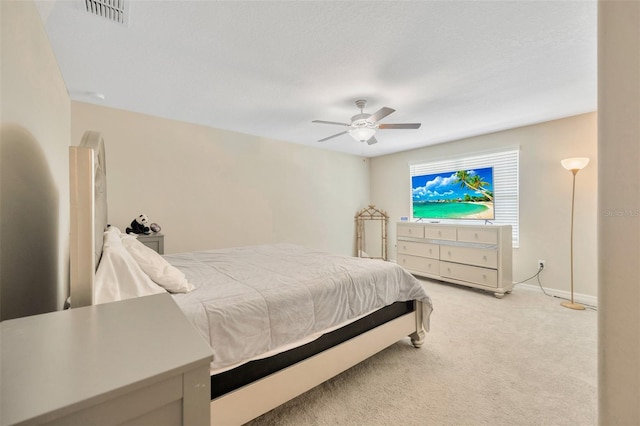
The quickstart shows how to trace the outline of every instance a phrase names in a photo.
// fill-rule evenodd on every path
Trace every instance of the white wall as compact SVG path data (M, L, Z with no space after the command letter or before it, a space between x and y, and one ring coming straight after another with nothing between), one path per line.
M598 341L599 345L599 424L604 425L640 425L640 2L600 1L599 6L599 119L598 124L599 132L598 153L600 161L599 168L599 295Z
M410 216L410 190L409 163L434 161L442 159L461 157L503 149L520 148L520 198L519 202L520 222L520 245L513 253L513 281L521 281L535 274L538 259L546 260L546 266L540 277L543 287L565 291L570 291L570 232L572 175L560 165L560 160L569 157L584 156L592 158L590 164L576 176L576 206L574 252L574 284L576 293L593 296L597 293L596 231L597 201L597 143L596 114L591 113L548 122L432 146L391 155L373 158L371 164L372 202L389 213L392 222L397 222L401 216ZM390 226L390 259L396 259L395 240L395 227ZM535 280L529 284L537 285Z
M0 5L1 23L0 169L0 271L1 305L0 320L52 311L62 307L68 291L68 246L69 218L68 149L70 138L70 100L41 21L33 2L1 1Z
M165 235L165 253L277 242L291 242L337 253L354 255L355 237L354 214L369 203L369 161L364 158L192 124L78 102L72 102L72 139L76 145L86 130L102 131L106 144L110 223L124 230L138 214L146 213L152 222L159 223Z

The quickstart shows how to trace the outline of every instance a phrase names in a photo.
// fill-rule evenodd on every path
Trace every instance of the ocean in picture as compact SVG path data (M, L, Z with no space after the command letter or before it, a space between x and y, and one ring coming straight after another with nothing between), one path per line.
M450 203L432 203L418 204L414 203L413 208L413 216L417 218L461 218L473 215L477 215L489 210L488 206L482 204L458 202L454 202Z

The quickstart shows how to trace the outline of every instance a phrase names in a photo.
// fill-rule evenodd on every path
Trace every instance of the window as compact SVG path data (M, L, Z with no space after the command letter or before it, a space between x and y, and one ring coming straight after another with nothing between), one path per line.
M504 151L438 161L410 164L410 177L462 170L471 170L492 167L493 171L494 199L495 219L488 222L498 225L511 225L513 234L513 247L519 247L519 150ZM478 220L450 219L438 219L444 223L462 223L477 224ZM413 209L411 209L411 220L413 220Z

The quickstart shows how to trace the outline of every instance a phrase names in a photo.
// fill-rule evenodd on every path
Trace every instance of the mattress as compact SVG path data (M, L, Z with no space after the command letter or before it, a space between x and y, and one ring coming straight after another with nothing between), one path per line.
M291 244L263 245L165 255L166 260L183 271L195 289L187 294L173 294L174 299L213 350L212 373L220 373L248 362L286 350L314 339L331 330L358 319L367 314L398 301L416 300L425 304L424 326L428 330L431 301L418 280L398 265L380 260L336 255Z

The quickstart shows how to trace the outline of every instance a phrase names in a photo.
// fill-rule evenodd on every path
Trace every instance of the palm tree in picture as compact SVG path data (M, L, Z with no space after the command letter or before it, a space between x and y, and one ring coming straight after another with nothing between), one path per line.
M490 183L482 180L480 176L474 173L470 173L466 170L456 171L454 183L460 183L461 188L467 187L475 191L481 192L489 201L493 201L493 194L484 187L491 184Z

